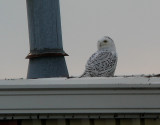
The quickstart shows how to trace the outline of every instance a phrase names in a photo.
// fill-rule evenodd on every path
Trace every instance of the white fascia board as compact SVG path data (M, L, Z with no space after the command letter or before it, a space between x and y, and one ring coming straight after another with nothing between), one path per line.
M0 80L0 114L14 114L18 113L23 114L33 114L54 113L61 114L74 113L78 114L87 113L160 113L160 78L156 77L149 78L145 77L112 77L108 78L75 78L71 79L61 78L39 79L29 80Z

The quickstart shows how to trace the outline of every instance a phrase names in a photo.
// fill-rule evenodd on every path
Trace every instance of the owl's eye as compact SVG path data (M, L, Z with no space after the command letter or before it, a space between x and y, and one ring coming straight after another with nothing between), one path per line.
M109 41L105 40L102 42L106 43Z

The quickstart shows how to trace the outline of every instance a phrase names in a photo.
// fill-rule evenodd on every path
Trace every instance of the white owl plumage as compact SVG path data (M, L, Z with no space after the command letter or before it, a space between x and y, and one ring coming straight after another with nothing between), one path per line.
M110 37L106 36L105 36L97 42L97 48L98 48L97 52L96 52L91 56L87 62L87 64L86 64L84 73L80 76L82 77L109 77L114 76L114 73L116 68L118 57L117 58L116 48L114 42Z

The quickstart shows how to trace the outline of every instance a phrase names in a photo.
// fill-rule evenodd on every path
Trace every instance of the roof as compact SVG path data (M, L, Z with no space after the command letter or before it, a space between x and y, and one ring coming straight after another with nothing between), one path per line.
M120 77L98 78L73 78L69 79L65 78L57 78L39 79L29 80L25 79L13 80L0 80L0 113L3 114L66 114L70 113L79 114L92 114L99 113L97 114L118 113L160 113L160 77L146 77L136 76L134 77Z

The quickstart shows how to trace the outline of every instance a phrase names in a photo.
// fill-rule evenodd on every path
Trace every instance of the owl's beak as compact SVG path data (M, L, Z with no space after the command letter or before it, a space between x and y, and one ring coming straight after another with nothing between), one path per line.
M101 42L99 46L101 47L102 46Z

